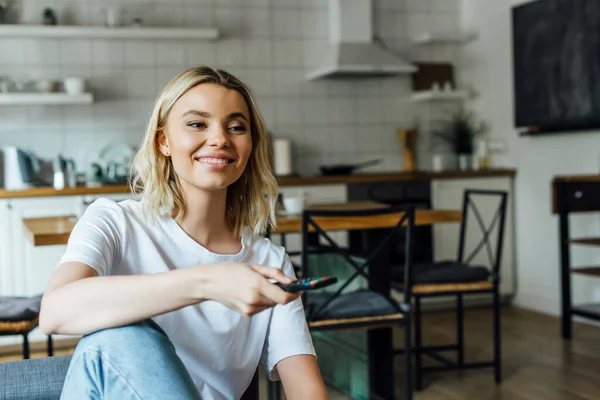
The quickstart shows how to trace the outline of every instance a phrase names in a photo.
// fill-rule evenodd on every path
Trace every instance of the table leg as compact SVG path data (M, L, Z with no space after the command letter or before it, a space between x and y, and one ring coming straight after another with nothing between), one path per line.
M375 398L390 399L394 399L394 352L391 348L393 341L393 334L391 328L383 328L368 331L368 358L369 378L370 392L378 396Z
M561 261L561 297L562 337L565 339L571 339L572 333L571 298L571 287L570 264L569 232L569 224L568 213L562 211L559 216L559 245Z
M393 399L395 391L393 333L391 328L383 328L381 329L369 330L367 334L368 352L368 358L370 389L371 393L376 394L378 398L389 399ZM391 291L390 278L390 260L392 251L390 246L388 246L389 251L383 251L373 259L369 271L369 283L370 289L389 296ZM364 243L368 255L388 236L390 230L369 230L367 235L365 235L365 243Z

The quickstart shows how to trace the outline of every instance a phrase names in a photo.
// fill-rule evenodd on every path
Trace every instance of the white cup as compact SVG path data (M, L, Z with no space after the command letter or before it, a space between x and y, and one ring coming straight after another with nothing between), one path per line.
M300 196L283 196L283 203L285 210L288 215L297 215L301 214L304 208L305 204L304 197Z
M434 154L432 157L432 165L433 171L438 172L443 171L444 169L444 160L443 155L439 154Z
M79 94L84 93L85 89L85 82L83 78L76 77L72 77L70 78L66 78L63 82L64 88L66 93L71 94Z
M106 10L106 26L109 27L115 27L120 25L120 11L118 7L108 7Z

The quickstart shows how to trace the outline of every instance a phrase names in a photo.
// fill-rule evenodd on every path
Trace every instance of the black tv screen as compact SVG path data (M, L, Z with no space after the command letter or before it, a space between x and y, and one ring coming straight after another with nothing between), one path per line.
M539 0L512 8L513 37L515 125L520 132L528 134L594 129L600 127L600 0Z

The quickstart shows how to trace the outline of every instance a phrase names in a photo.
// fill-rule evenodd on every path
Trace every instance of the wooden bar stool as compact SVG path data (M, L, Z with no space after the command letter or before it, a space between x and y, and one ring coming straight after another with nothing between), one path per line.
M41 301L41 295L32 297L0 297L0 336L14 336L19 335L23 337L23 344L22 353L24 359L30 359L29 333L38 326L39 318L39 312ZM47 352L48 356L53 356L53 345L52 336L48 334L47 345Z

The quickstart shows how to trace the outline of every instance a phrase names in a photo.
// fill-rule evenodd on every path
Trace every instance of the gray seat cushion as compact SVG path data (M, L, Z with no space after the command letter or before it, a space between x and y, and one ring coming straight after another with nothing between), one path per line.
M71 358L71 356L57 356L0 363L0 399L15 400L50 400L59 399Z
M394 314L399 312L385 297L378 293L370 290L364 289L339 295L330 303L326 307L316 318L311 318L312 321L330 319L354 318ZM333 294L320 292L318 293L309 293L307 296L307 308L309 317L313 310L316 310Z
M38 295L31 297L0 297L0 321L20 321L33 319L39 315L42 295Z
M443 261L443 262L424 264L418 264L413 267L413 284L422 283L457 283L483 281L488 280L490 273L487 268L480 266L469 266L461 263L450 261ZM392 279L397 282L404 282L404 266L394 266L392 269Z

